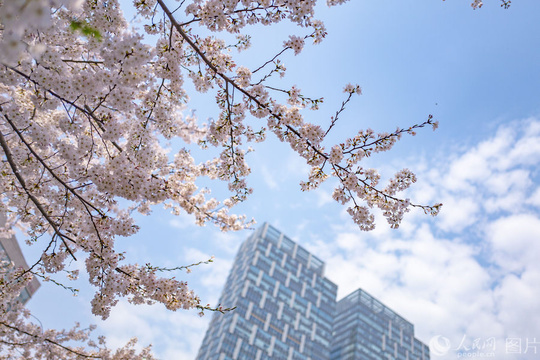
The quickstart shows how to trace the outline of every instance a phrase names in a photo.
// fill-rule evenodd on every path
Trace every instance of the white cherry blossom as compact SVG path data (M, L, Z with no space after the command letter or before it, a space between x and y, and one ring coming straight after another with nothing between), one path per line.
M353 96L362 94L360 85L345 85L345 99L326 127L308 122L307 109L317 110L324 98L308 98L297 86L278 88L286 68L281 59L284 53L299 55L308 42L321 43L327 34L323 23L315 18L316 0L275 1L271 0L203 0L181 1L171 10L163 0L134 0L133 5L141 30L130 28L116 0L0 0L0 196L0 211L26 228L30 242L43 245L43 254L29 271L17 270L6 264L0 300L3 349L14 356L52 358L152 359L148 349L135 353L133 341L115 353L88 340L88 331L77 329L60 332L40 329L30 321L28 312L14 300L30 276L48 278L47 274L65 271L68 261L84 259L90 283L97 289L91 304L95 315L105 318L121 297L135 304L162 302L168 309L228 310L204 305L185 283L163 271L189 270L191 265L172 269L128 263L115 246L117 236L131 236L139 231L131 212L149 213L153 205L163 205L175 214L186 213L194 215L197 224L212 223L224 231L241 229L253 223L245 216L231 213L235 205L247 199L252 191L246 180L251 171L245 157L251 142L263 141L270 135L286 143L312 168L301 189L312 190L330 178L338 179L333 198L344 206L362 230L374 229L373 208L379 208L392 227L398 227L404 214L413 206L435 216L442 205L419 205L398 195L417 180L407 168L397 173L385 188L379 186L380 177L375 170L361 167L364 157L391 149L403 134L412 134L424 126L438 127L431 114L423 123L377 135L369 128L338 144L328 144L326 136L341 117ZM256 68L237 63L236 52L250 48L250 25L271 25L284 21L297 25L298 33L283 40L284 47L272 58ZM187 114L188 95L185 82L192 82L196 91L213 93L219 111L207 125ZM202 177L226 181L231 196L220 201L196 183ZM191 155L192 146L218 148L199 163ZM82 342L87 349L71 348L70 340ZM346 0L327 0L328 5L339 5ZM166 141L179 145L170 153ZM473 8L482 7L482 1L474 1Z

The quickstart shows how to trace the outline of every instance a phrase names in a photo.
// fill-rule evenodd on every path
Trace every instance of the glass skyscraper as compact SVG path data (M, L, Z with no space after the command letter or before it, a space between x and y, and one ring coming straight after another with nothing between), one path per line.
M331 356L330 360L429 360L429 348L424 344L414 337L414 326L360 288L338 302L334 319Z
M237 255L219 303L226 307L236 306L235 310L225 314L215 313L197 356L197 360L221 360L244 359L254 360L269 359L298 360L328 360L330 352L330 343L332 336L332 326L337 286L324 277L324 263L271 226L265 224L243 243Z
M412 325L359 289L336 304L337 286L324 277L324 263L270 225L264 224L241 245L219 302L224 308L237 307L232 312L214 314L196 359L201 360L260 360L264 359L291 360L386 360L390 359L409 360L429 360L429 352L426 346L414 338Z

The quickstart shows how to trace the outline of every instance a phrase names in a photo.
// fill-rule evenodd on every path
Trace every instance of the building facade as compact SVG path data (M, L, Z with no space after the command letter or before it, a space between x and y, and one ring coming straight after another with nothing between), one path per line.
M330 360L429 360L429 347L414 337L414 326L376 299L361 289L359 289L337 302L336 311L334 319L331 354Z
M332 326L337 286L324 277L324 263L271 226L265 224L243 243L237 255L220 300L220 304L225 307L237 306L235 310L225 314L215 313L197 356L197 360L221 360L244 359L254 360L271 359L296 360L328 360L330 353L330 343L332 336Z
M324 276L325 263L268 224L264 224L241 245L219 302L224 308L237 307L232 312L214 314L196 359L201 360L378 360L429 360L429 349L414 337L414 326L360 289L336 303L337 286Z

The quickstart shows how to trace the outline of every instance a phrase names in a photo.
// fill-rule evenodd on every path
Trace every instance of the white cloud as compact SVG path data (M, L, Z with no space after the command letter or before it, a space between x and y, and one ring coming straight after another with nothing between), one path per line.
M124 301L120 301L108 319L100 323L100 330L107 338L108 347L114 348L121 347L132 337L137 337L139 349L152 343L153 351L158 358L165 359L194 359L206 330L211 314L199 317L196 312L172 312L167 310L162 306L132 305Z
M540 187L537 187L533 194L527 198L526 203L538 207L536 208L540 208Z
M540 121L529 119L502 126L493 137L458 154L454 153L451 160L429 160L440 165L429 169L429 161L425 173L417 174L420 180L411 191L410 198L444 202L441 215L433 221L426 219L423 214L407 214L402 227L404 231L390 231L380 221L376 231L364 234L350 229L348 225L337 227L334 243L316 242L309 250L325 255L328 277L339 285L340 298L361 286L414 324L418 335L425 343L436 334L448 338L452 347L446 356L435 358L456 359L456 349L463 351L476 340L482 343L495 337L497 349L492 359L534 359L535 354L513 357L505 352L505 339L514 336L525 342L534 338L540 340L540 230L540 188L534 176L540 163Z
M487 159L476 151L466 154L452 162L447 178L446 184L448 188L452 190L470 192L471 189L469 183L472 181L481 181L489 178L491 171L488 164Z
M537 164L540 156L540 126L538 121L534 119L529 119L526 121L518 124L518 129L524 134L517 140L508 154L503 154L502 160L507 160L502 162L503 164L507 164L508 167L519 165L531 166Z
M260 168L261 174L267 186L271 189L275 189L278 187L278 183L276 179L276 174L272 172L265 166L261 166Z
M504 326L508 336L521 336L531 338L535 337L540 340L539 334L538 317L540 313L540 303L538 300L540 297L540 271L528 270L520 276L512 274L507 275L494 290L494 295L498 305L497 317Z
M528 188L532 183L530 177L530 171L523 169L518 169L510 171L502 172L493 174L490 178L486 179L485 183L487 191L493 194L498 195L506 193L512 189L510 188L515 187L512 190L519 190Z
M193 216L190 215L185 213L181 213L173 218L169 221L169 225L173 227L174 228L181 229L185 229L189 227L192 227L194 222L193 220Z
M320 208L328 204L335 202L335 201L332 197L332 196L331 192L323 188L320 188L313 190L313 194L316 196L317 200L317 207Z
M486 240L492 245L492 258L494 263L505 271L520 272L526 269L531 269L540 270L540 241L540 220L537 216L530 214L519 214L511 216L503 217L495 220L488 225L486 233Z
M286 160L286 164L285 168L288 174L289 174L293 177L301 179L307 178L308 174L309 176L310 169L309 165L306 164L306 160L300 157L293 153L290 153Z
M480 209L478 200L471 197L463 196L465 197L458 197L451 195L447 195L441 199L443 203L443 211L439 214L438 225L439 227L446 231L459 232L478 221L478 217L477 216Z

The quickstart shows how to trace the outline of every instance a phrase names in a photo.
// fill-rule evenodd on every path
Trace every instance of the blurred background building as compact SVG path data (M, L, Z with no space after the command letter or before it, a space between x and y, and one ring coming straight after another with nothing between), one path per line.
M409 322L384 305L379 301L361 289L359 289L337 302L336 312L334 317L331 355L330 360L358 360L369 359L377 360L381 359L404 360L429 360L429 347L414 337L414 326Z
M429 360L429 348L414 337L414 326L361 289L336 302L337 286L324 276L325 263L267 223L241 244L219 302L224 308L237 307L232 311L214 314L198 354L196 360L260 360L265 359L300 360Z
M3 256L2 260L12 261L16 267L21 267L25 269L29 268L23 255L15 235L4 235L0 234L0 256ZM34 277L21 293L19 299L22 303L26 304L31 297L37 290L40 286L39 281ZM5 228L6 222L6 215L0 212L0 228Z
M219 302L226 307L236 306L236 310L223 314L215 313L196 359L204 360L243 359L302 359L325 360L329 359L333 317L337 290L337 286L324 277L324 263L319 259L266 223L243 243L237 255Z

